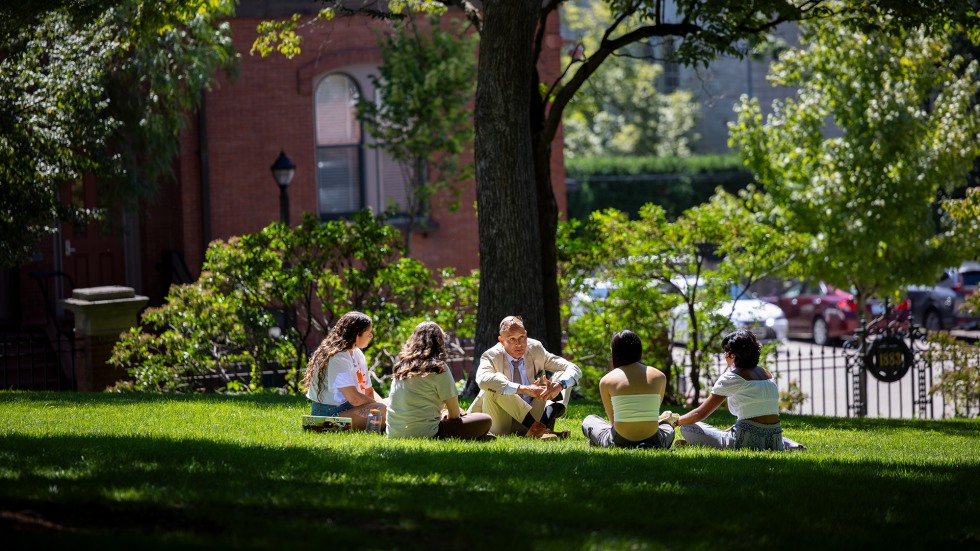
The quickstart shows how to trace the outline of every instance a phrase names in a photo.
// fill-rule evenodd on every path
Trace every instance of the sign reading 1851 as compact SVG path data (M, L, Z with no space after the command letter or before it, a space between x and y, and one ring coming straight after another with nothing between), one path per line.
M910 349L904 341L896 336L888 335L875 340L866 354L864 362L866 368L877 380L889 383L899 381L908 371L912 365L912 354Z

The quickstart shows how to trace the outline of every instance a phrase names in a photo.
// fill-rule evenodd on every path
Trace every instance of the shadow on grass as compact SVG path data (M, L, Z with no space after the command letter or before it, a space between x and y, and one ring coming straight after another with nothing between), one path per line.
M101 405L134 405L184 403L227 403L280 409L293 406L309 408L309 400L303 395L280 395L275 393L253 394L173 394L151 393L106 393L27 391L2 391L0 395L0 406L6 403L20 402L37 404L39 408L48 403L63 405L68 402L78 405L96 404Z
M846 461L795 454L605 450L510 439L489 443L388 442L361 434L310 435L309 447L273 447L151 437L63 436L36 438L6 435L0 448L0 529L16 543L46 547L101 548L107 546L284 549L307 547L494 549L509 546L550 549L676 547L766 547L962 545L980 543L976 520L979 483L975 465L939 465L918 469L874 461Z

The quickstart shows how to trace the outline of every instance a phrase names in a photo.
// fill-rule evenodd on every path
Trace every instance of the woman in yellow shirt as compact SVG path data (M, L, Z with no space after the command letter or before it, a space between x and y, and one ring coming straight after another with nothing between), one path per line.
M427 321L417 325L408 341L404 345L394 366L387 421L387 436L395 438L432 438L487 439L492 422L491 416L481 413L466 413L460 410L455 382L446 362L446 351L445 334L438 324Z

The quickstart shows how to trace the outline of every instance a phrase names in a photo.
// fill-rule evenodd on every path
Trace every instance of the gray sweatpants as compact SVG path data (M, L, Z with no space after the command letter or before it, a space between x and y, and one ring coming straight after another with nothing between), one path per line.
M607 420L596 415L588 415L582 422L582 431L592 446L605 447L632 447L655 448L669 448L674 440L674 429L668 423L659 423L659 429L655 434L643 441L635 442L626 439L616 433L614 429Z

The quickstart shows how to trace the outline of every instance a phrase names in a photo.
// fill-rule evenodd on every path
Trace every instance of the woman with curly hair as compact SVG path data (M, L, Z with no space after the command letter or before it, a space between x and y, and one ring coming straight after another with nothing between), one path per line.
M681 416L677 421L680 431L687 443L717 448L766 450L805 449L805 447L783 436L779 418L779 390L770 372L759 365L761 346L752 331L740 329L724 337L722 346L727 364L731 369L719 377L711 390L711 394L695 409ZM727 430L720 430L701 421L712 414L727 398L729 411L737 417L735 425Z
M446 362L446 349L445 334L439 325L433 322L422 322L416 326L411 336L403 347L394 366L387 425L387 436L395 438L407 438L411 437L477 439L486 438L492 422L491 416L480 413L465 414L459 409L458 394L454 380Z
M361 312L353 311L343 315L320 344L309 360L304 379L304 386L308 387L307 396L312 402L311 415L347 417L351 418L353 430L365 430L370 409L380 409L384 420L385 404L376 396L370 380L365 358L361 350L368 346L373 336L371 319Z

